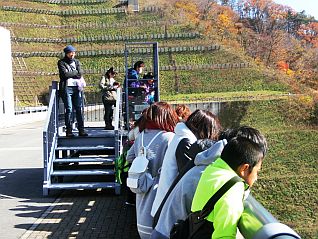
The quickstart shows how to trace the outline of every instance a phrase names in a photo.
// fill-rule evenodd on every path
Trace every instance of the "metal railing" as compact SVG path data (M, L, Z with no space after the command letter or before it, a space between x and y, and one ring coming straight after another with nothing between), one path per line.
M121 98L122 93L122 89L118 87L117 92L117 98L115 110L114 115L114 121L115 141L115 154L116 160L122 153L122 148L123 142L122 144L123 138L123 133L124 123L122 111L122 96Z
M48 116L44 127L43 134L43 161L44 159L43 166L44 172L43 187L43 191L48 190L47 185L51 184L50 179L50 172L52 169L52 163L54 159L55 155L55 150L57 142L58 134L59 121L58 120L58 86L57 81L53 81L51 90L50 95L50 101L48 111ZM47 195L47 192L44 192L44 195Z
M60 124L59 122L63 120L60 117L64 107L63 105L59 106L58 87L57 81L53 81L50 93L50 101L48 109L48 116L44 127L43 134L43 163L44 167L43 192L44 195L48 195L48 190L51 183L51 173L53 169L52 167L55 156L55 149L57 145L57 142ZM122 105L121 97L117 97L119 98L116 103L114 118L115 144L115 157L117 158L122 152L123 128ZM82 103L83 108L83 112L87 114L91 111L103 111L103 106L97 102L93 105L85 106ZM117 94L120 96L122 93L121 88L117 89Z
M241 232L245 239L300 239L301 237L294 231L286 225L281 223L260 204L253 196L249 195L247 199L244 202L244 211L239 222L239 228Z

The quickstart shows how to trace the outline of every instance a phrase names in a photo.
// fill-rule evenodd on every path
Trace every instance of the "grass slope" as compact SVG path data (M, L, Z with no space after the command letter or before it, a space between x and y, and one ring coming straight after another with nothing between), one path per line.
M317 192L318 184L318 168L317 161L318 149L317 145L318 135L318 129L310 127L308 121L299 121L296 117L292 118L294 111L293 107L295 99L288 100L251 102L248 106L240 123L253 126L261 130L266 135L269 146L269 151L263 165L259 178L253 190L253 195L279 220L288 225L300 234L305 239L317 238L318 234L317 226L318 220L318 196Z

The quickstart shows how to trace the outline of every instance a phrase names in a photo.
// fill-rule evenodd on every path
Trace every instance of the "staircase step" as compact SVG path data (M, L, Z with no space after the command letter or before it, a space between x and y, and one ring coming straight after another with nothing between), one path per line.
M88 146L93 147L97 145L110 146L114 147L115 145L116 135L115 131L111 130L107 131L102 128L98 127L86 127L85 130L88 134L89 135L85 137L81 137L77 136L79 131L75 130L73 131L76 137L65 137L64 131L60 136L59 134L58 141L58 147L83 147Z
M98 127L86 127L85 130L88 134L89 135L84 138L113 138L115 137L115 131L113 130L105 130L104 128ZM76 129L72 132L76 135L78 135L78 131ZM65 135L65 134L59 136L62 138L66 138ZM78 138L76 137L75 137L71 139ZM77 137L79 138L83 138L84 137Z
M51 174L51 176L69 176L86 175L114 175L115 173L116 172L112 169L93 169L89 170L54 170Z
M60 146L56 147L56 150L92 150L90 151L99 150L113 150L116 148L112 146L97 145L95 146Z
M119 183L111 182L83 182L79 183L56 183L52 184L47 188L54 189L88 189L105 188L111 188L120 187L120 185Z
M91 163L103 163L110 164L114 163L115 159L114 157L73 157L69 158L59 158L54 160L54 163Z

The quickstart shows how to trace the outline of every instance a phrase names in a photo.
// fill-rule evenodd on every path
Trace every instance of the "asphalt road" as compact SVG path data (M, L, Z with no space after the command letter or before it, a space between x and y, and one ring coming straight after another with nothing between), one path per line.
M13 238L20 238L47 209L51 203L55 201L54 197L47 198L42 196L43 163L42 148L42 132L44 123L43 121L8 128L0 129L0 238L10 239Z

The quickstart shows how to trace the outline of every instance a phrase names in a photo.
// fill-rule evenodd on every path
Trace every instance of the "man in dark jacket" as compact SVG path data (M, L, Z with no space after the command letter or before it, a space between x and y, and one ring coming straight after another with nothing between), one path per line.
M65 54L64 58L58 61L58 66L60 81L59 86L60 94L62 98L65 108L65 114L66 136L69 137L73 137L74 135L72 132L72 118L73 106L76 113L77 127L79 132L79 136L88 136L84 129L84 121L81 108L82 104L82 95L79 89L80 81L82 77L82 72L79 60L75 59L75 54L76 49L72 45L68 45L63 50Z

